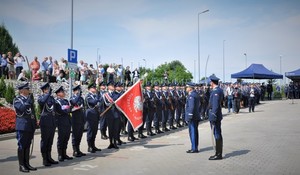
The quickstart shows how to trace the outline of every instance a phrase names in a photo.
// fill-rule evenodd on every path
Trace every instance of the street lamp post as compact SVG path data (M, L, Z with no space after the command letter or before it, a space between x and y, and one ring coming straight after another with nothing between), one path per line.
M225 81L225 40L223 40L223 84Z
M198 15L198 74L199 78L198 78L200 82L200 77L201 79L200 74L200 31L199 22L199 18L200 14L207 13L205 12L209 12L209 10L204 10L206 11L199 12Z
M146 60L147 59L143 59L143 60L145 63L145 70L146 68L146 63L147 65Z
M207 87L207 67L209 59L209 54L206 61L205 70L205 83Z
M71 0L71 49L73 49L73 0ZM73 96L72 95L72 79L71 75L73 71L72 68L69 72L69 97Z
M247 55L248 54L244 53L245 57L245 66L247 69Z
M99 53L99 48L97 48L97 58L96 56L98 64L100 63L99 56L98 51Z

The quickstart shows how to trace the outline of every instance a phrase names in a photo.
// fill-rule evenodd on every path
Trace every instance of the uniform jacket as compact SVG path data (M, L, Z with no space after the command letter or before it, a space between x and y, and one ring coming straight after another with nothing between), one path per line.
M69 103L67 99L57 98L56 101L55 108L56 110L57 124L61 126L67 126L71 125L70 110L71 109Z
M30 98L20 95L14 99L13 105L15 109L16 113L16 125L15 129L18 131L24 131L33 132L35 131L36 121L36 120L33 113L31 112L33 112L31 108L33 103L33 100Z
M197 121L201 120L200 119L199 106L200 108L200 98L197 92L196 91L192 91L187 97L186 102L185 119L188 122L192 120Z
M100 113L100 107L103 101L102 97L96 94L90 93L90 92L86 95L85 99L86 107L87 107L86 112L86 116L87 120L92 121L98 122Z
M217 87L215 87L211 92L210 96L209 105L209 121L213 122L217 121L221 121L223 117L222 116L222 108L221 104L223 100L223 90L221 88Z
M71 108L76 107L80 107L82 108L77 110L73 112L72 113L72 122L79 123L83 123L84 121L84 100L81 95L82 94L77 94L79 95L72 95L72 97L70 99Z
M54 127L56 126L55 111L55 100L51 94L49 93L45 94L44 94L40 96L39 95L38 101L39 107L40 105L41 112L40 125L43 126Z

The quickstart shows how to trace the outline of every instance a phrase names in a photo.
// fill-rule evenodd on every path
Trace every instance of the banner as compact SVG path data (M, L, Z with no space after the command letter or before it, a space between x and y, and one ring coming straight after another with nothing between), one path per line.
M136 130L142 125L143 121L143 99L141 85L141 81L139 80L120 97L115 101L115 105L127 118L132 125L133 129Z

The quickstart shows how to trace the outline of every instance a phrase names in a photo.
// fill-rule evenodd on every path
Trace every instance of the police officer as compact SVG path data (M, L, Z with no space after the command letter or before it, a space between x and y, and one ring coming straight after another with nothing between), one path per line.
M147 82L145 86L144 98L145 100L144 104L143 115L145 115L146 121L146 126L147 134L148 136L152 136L157 135L152 132L152 125L154 114L155 109L154 102L154 95L152 91L151 90L151 82Z
M31 166L29 162L29 155L31 142L34 136L35 129L36 125L36 119L32 110L33 104L33 98L30 96L28 83L18 85L18 89L20 94L14 99L13 104L14 107L16 112L16 136L18 144L18 151L19 171L22 172L29 172L29 169L33 171L37 170L36 168Z
M179 82L177 85L176 83L176 87L175 91L177 98L177 105L175 113L175 119L177 128L178 127L182 127L182 124L181 126L180 121L182 114L182 108L184 108L185 107L183 101L183 96L181 88L181 84Z
M177 107L177 102L178 104L177 98L178 98L174 88L175 86L174 82L173 84L172 82L169 86L169 92L168 101L170 105L169 110L169 114L168 118L169 128L172 129L177 129L174 125L175 112Z
M71 130L71 126L70 107L69 102L65 97L65 92L63 86L61 86L55 90L56 96L57 96L55 105L57 122L58 130L57 146L58 152L58 159L59 161L70 160L74 158L68 156L66 153L68 143L70 136Z
M51 156L51 153L54 136L56 127L55 110L55 100L53 96L52 95L52 90L49 84L50 83L45 83L39 88L42 90L42 94L38 99L38 103L41 110L40 124L41 136L41 141L40 143L42 156L43 158L43 165L46 166L51 166L51 164L58 164L58 162L53 160Z
M218 86L219 80L215 75L211 75L209 78L212 89L210 96L209 103L209 119L211 127L213 130L216 146L215 155L211 156L208 160L217 160L222 159L223 141L221 130L221 121L223 117L222 114L222 109L221 104L223 100L223 90Z
M114 120L120 120L116 123L118 123L117 129L116 133L117 131L117 145L127 144L125 143L127 142L123 142L120 138L121 131L123 126L124 126L125 122L125 118L126 118L122 112L115 108L115 115L116 119ZM121 97L124 92L122 91L123 89L122 90L123 84L121 82L117 82L115 85L115 90L114 95L115 93L114 97L115 99L114 101L120 97Z
M88 127L87 130L87 138L88 148L88 152L93 153L94 153L97 151L101 151L101 149L98 149L95 145L95 139L97 134L98 128L99 119L100 113L99 108L101 105L103 100L101 96L98 95L95 83L92 83L88 85L88 89L89 91L85 98L86 105L87 107L86 111L86 115L85 115Z
M154 103L156 107L155 109L154 118L154 122L155 132L156 134L160 134L163 133L160 129L160 122L162 122L162 106L163 108L162 96L161 91L159 89L159 84L160 83L156 82L154 84Z
M73 152L73 156L78 157L85 156L86 154L81 152L80 149L80 145L84 129L85 120L84 115L84 100L82 96L82 92L79 84L78 86L73 87L73 94L71 98L70 97L70 102L72 110L72 140Z
M186 112L185 119L188 124L189 130L189 134L191 142L191 149L186 152L188 153L198 153L199 135L198 130L198 126L200 119L200 115L199 111L200 101L199 99L200 97L194 89L195 85L194 83L187 83L187 87L186 90L188 94L186 101Z
M111 82L108 82L107 86L108 90L103 96L104 105L104 109L108 111L104 114L105 115L108 127L109 139L110 145L109 143L108 149L113 149L111 148L119 149L118 145L117 147L118 134L118 130L120 119L117 117L119 117L118 112L114 105L113 106L115 99L116 101L118 97L117 96L114 92L115 88L115 84L112 80ZM112 108L110 109L108 110L108 108Z
M251 84L248 92L249 96L248 94L249 98L249 114L251 111L254 112L255 104L255 98L257 93L256 89L255 89L253 84Z
M170 131L166 126L167 121L169 116L169 111L170 107L169 98L168 85L165 83L164 83L160 86L162 86L162 103L163 101L162 106L163 106L162 109L163 114L162 117L162 131L166 132Z
M108 137L106 133L107 129L107 123L105 115L101 117L100 118L100 127L101 139L106 140L108 139ZM100 96L102 97L104 94L104 93L108 92L106 90L106 83L104 82L102 82L98 85L100 86L99 95ZM101 110L102 112L104 107L103 105L102 105L100 106Z

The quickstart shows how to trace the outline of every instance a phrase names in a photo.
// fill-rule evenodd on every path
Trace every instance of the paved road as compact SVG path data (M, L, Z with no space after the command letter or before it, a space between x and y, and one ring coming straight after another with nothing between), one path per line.
M43 167L39 147L40 135L36 135L35 140L33 156L30 163L39 170L30 174L62 174L66 175L70 174L74 175L89 174L108 174L112 175L129 174L156 174L163 175L178 174L182 175L193 174L279 174L300 174L300 100L295 100L295 104L291 104L291 101L286 100L284 101L276 101L266 102L256 107L256 112L252 113L248 113L246 109L242 109L240 114L226 114L222 123L224 142L224 159L220 161L209 161L208 157L213 154L211 143L210 129L208 122L202 122L199 127L200 133L200 153L196 154L188 154L184 152L190 148L187 128L178 129L168 133L127 144L118 150L109 150L105 149L108 145L108 141L104 141L97 137L97 146L104 149L102 151L79 158L63 162L49 168ZM14 174L19 174L16 153L16 139L0 141L0 173L4 175ZM82 145L82 150L86 151L87 147L85 134ZM72 153L71 146L69 143L68 154ZM55 152L53 158L58 158ZM226 113L225 108L222 112ZM55 150L56 143L53 148Z

